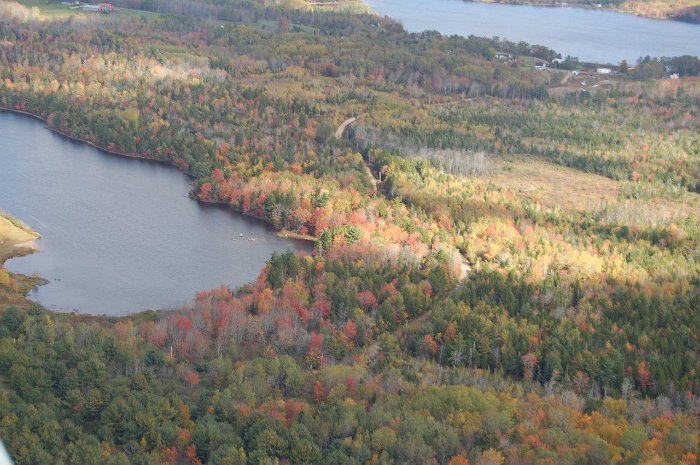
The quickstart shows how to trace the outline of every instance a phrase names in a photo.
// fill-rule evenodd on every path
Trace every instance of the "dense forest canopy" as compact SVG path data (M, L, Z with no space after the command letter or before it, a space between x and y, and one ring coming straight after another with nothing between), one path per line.
M558 56L547 48L480 38L406 33L397 22L369 15L274 6L255 2L126 0L118 5L159 13L151 16L71 14L57 17L10 2L0 3L0 107L42 117L49 128L116 153L164 161L194 175L193 199L218 203L317 241L314 255L273 254L255 282L238 289L203 290L184 307L114 319L53 314L23 298L31 279L0 270L0 435L18 464L601 464L696 464L698 459L700 292L700 131L700 83L692 75L697 58L644 59L597 92L562 91L565 71L538 72L526 63ZM564 167L592 182L604 175L616 189L604 204L544 202L527 191L498 184L488 176L515 155L548 166ZM656 79L654 68L670 64L685 67L681 80ZM335 129L350 116L359 119L337 139Z

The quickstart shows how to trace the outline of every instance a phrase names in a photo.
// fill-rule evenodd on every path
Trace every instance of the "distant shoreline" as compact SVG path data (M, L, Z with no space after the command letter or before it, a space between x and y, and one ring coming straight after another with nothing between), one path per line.
M587 4L563 2L541 3L525 0L517 0L513 1L505 0L459 0L465 3L470 3L493 4L515 6L524 6L548 8L565 8L604 11L630 15L648 19L667 21L698 25L700 28L700 23L680 20L668 15L664 16L660 15L651 15L638 13L628 9L619 8L601 5L600 7ZM368 4L367 9L373 14L377 14Z
M461 0L465 2L475 3L496 4L520 6L542 7L555 8L572 8L613 12L617 13L624 14L650 19L679 22L690 24L699 24L697 23L683 21L676 19L672 16L650 15L639 13L632 10L598 4L593 5L589 4L563 2L545 3L539 3L526 0L517 0L513 1L501 0ZM669 12L670 15L677 12Z

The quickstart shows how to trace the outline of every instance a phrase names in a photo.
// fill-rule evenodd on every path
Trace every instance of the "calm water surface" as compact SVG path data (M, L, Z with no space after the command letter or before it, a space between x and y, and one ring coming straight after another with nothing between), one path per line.
M679 22L649 19L631 15L591 9L544 7L475 3L453 0L366 0L375 13L400 20L408 31L436 30L447 35L471 35L487 37L497 36L516 42L522 41L549 47L564 55L578 56L582 61L590 61L617 64L624 58L633 64L640 56L676 56L685 54L700 55L700 26Z
M72 142L45 129L40 121L20 115L0 113L0 208L21 219L43 235L37 243L41 251L29 256L9 260L6 265L11 271L26 274L37 273L49 280L49 284L37 288L29 297L54 310L97 314L120 315L146 309L159 309L180 304L192 299L198 290L214 288L221 284L237 286L254 280L273 251L310 251L310 244L278 238L262 223L236 214L227 209L203 206L185 196L191 187L189 178L173 167L106 154L84 144ZM257 237L255 242L248 241L246 237Z

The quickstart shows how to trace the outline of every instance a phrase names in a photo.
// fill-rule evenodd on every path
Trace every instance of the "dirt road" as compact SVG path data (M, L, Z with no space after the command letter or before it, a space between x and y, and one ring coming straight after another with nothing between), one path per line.
M346 119L336 130L334 135L336 139L338 139L342 138L346 128L350 125L357 121L357 117L352 117L347 119Z

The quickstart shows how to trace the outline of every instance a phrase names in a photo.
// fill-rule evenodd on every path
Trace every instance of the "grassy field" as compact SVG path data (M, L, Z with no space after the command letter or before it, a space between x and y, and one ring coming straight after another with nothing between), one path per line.
M68 6L58 3L48 2L45 0L16 0L16 2L21 4L28 8L37 8L44 19L61 19L76 15L82 15L100 17L104 17L100 13L84 12L81 10L72 9ZM144 18L151 19L159 17L159 13L138 10L126 9L121 9L108 16L146 17Z
M77 13L61 3L49 3L45 0L17 0L15 1L29 8L37 8L43 17L50 19L66 18Z
M643 212L646 221L658 222L678 217L700 216L700 195L688 192L673 192L661 186L618 181L602 176L552 164L546 161L529 157L511 157L498 162L495 173L485 177L497 185L520 192L524 196L545 206L559 208L564 210L598 212L605 208L611 211L630 210L630 215L634 212Z
M44 19L60 19L81 14L89 16L103 17L100 13L84 12L81 10L73 9L58 2L50 2L46 0L13 0L29 8L37 8ZM336 10L349 11L359 13L368 11L368 7L360 0L286 0L285 4L290 7L295 8L310 8L328 10ZM140 10L126 9L120 9L108 16L144 17L148 19L153 19L159 17L161 13ZM260 21L254 26L259 29L276 32L279 24L275 21ZM306 32L313 31L313 28L305 26L297 26Z
M367 4L362 0L280 0L266 0L263 2L267 5L275 5L279 4L287 8L300 8L304 9L311 8L320 10L347 11L358 13L364 13L370 10Z
M315 8L345 11L357 13L365 13L370 11L369 7L363 1L357 0L311 0L306 3Z
M156 19L162 15L159 13L139 10L127 9L123 9L111 14L117 16L139 17L149 19Z

